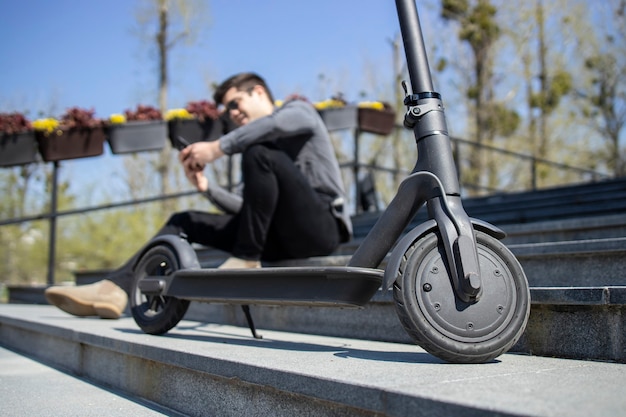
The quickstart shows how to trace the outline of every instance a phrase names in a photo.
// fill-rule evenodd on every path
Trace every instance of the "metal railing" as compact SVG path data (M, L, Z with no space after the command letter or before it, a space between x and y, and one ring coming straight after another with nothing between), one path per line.
M196 191L189 191L165 195L159 195L147 198L61 211L57 210L57 190L59 162L54 162L51 181L50 212L15 218L0 220L0 227L42 220L48 220L50 230L48 248L47 283L51 286L54 282L54 277L56 253L56 237L57 219L61 217L77 215L93 212L180 198L200 194ZM541 164L563 171L570 171L590 176L593 181L611 177L610 175L587 169L571 166L565 164L534 157L529 155L457 138L451 138L458 172L462 176L461 164L462 156L459 146L461 144L509 156L529 163L529 173L531 180L530 190L537 190L537 167ZM407 169L384 167L373 164L360 163L359 154L359 131L354 134L354 157L352 161L342 163L341 168L351 170L354 177L355 195L355 213L359 212L358 204L359 198L359 176L362 170L366 169L371 172L378 172L395 175L409 173ZM465 187L475 187L475 185L461 183ZM492 192L497 192L502 190L488 190ZM228 170L233 170L230 163ZM400 125L395 127L405 129ZM227 178L232 178L230 172Z

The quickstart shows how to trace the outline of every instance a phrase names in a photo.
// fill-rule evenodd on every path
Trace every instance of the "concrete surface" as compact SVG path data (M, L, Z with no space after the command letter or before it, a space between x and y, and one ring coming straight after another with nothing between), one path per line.
M130 417L171 416L177 414L156 404L131 398L116 390L107 389L75 376L68 374L10 350L0 347L0 414L4 416L22 417L49 416L109 416Z
M259 329L264 339L251 339L247 328L188 321L182 321L165 336L152 336L141 333L131 318L108 320L72 317L50 306L0 305L0 344L29 354L107 386L124 391L133 398L148 399L188 415L363 416L475 415L480 416L623 416L626 411L626 365L622 364L506 354L487 364L475 365L453 365L444 363L414 345L378 342L280 332Z

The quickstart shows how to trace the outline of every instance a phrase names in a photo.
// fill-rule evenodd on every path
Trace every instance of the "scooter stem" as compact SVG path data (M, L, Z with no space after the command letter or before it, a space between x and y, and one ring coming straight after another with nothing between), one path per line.
M471 221L463 209L460 200L460 188L447 129L443 105L439 93L434 92L416 6L413 0L396 0L413 94L407 95L405 102L408 108L404 124L413 129L418 150L418 159L411 175L400 186L396 195L351 259L349 265L376 269L422 205L428 201L429 215L436 220L446 254L446 258L457 295L464 301L470 301L479 297L481 288L476 242ZM449 196L453 203L448 203Z
M433 86L428 61L417 10L414 0L396 0L396 5L403 41L407 64L413 93L433 91Z

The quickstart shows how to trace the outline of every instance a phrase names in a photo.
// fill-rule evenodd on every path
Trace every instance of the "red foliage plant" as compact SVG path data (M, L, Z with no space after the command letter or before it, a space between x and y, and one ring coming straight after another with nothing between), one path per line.
M0 113L0 134L5 134L9 135L26 132L32 130L32 126L30 121L23 115L19 113L15 112L13 113Z
M160 111L154 107L147 105L141 105L141 104L137 106L136 110L125 110L125 114L127 121L139 121L158 120L162 120L162 115Z
M77 107L73 107L66 110L66 112L62 115L58 126L62 129L85 128L97 128L103 126L103 121L94 116L95 112L93 108L88 110Z
M199 101L191 101L187 103L186 109L189 113L195 116L198 120L203 121L207 119L217 120L219 116L219 112L215 103L205 100L201 100Z
M284 101L286 102L294 100L300 100L305 102L309 102L308 98L305 96L301 95L297 93L292 93L286 97Z

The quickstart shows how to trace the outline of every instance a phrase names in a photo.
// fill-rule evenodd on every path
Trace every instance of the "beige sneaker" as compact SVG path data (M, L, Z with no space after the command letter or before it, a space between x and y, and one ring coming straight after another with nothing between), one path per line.
M97 316L108 319L116 319L120 317L127 305L128 297L125 291L109 280L103 280L93 284L69 287L65 286L57 286L49 287L45 292L45 296L49 303L72 315L79 316Z
M245 260L240 258L234 257L229 257L223 264L218 267L218 269L250 269L261 268L261 264L260 261L250 260Z

